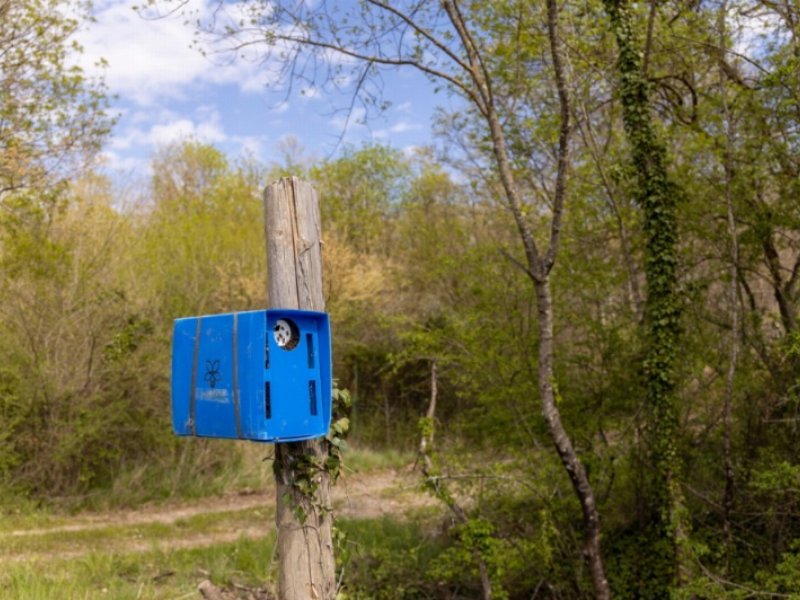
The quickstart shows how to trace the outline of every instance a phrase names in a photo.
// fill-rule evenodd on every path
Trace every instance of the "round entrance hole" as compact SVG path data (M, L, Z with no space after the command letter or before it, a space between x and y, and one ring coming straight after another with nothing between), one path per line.
M279 347L285 350L292 350L298 345L300 337L297 325L290 319L279 319L275 324L273 331L273 336L276 343Z

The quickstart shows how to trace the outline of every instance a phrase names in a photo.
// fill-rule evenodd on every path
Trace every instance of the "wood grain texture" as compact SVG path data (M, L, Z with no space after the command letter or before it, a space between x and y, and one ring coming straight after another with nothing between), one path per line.
M281 600L332 600L335 595L335 569L332 538L332 517L330 511L330 481L326 471L320 470L314 474L315 497L307 497L296 490L293 482L304 475L296 469L297 465L307 464L309 457L315 464L324 464L328 452L326 440L320 439L304 442L276 444L275 461L277 496L276 522L278 530L279 592ZM293 177L282 179L268 186L265 192L265 227L266 233L269 305L273 308L315 310L323 311L325 307L322 280L321 232L318 194L309 183ZM298 507L305 516L302 521L297 518Z

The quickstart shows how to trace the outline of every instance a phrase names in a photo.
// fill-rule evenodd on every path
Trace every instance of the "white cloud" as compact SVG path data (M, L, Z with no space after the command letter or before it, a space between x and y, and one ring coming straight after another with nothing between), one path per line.
M421 128L421 126L417 124L413 124L406 121L401 121L389 127L389 131L393 133L400 133Z
M150 163L148 159L138 157L124 156L112 151L103 151L98 158L98 162L110 171L118 174L122 173L127 174L133 173L144 174L149 174L150 168Z
M252 157L258 160L264 160L264 151L263 138L256 135L232 135L226 132L221 121L221 116L216 107L201 106L194 109L190 115L184 115L168 110L157 111L150 121L139 121L133 124L133 118L111 138L107 148L99 157L100 164L108 170L115 173L137 173L148 176L150 172L150 161L154 150L176 143L189 140L212 144L244 156Z
M247 156L251 156L257 159L261 159L263 155L263 143L260 138L252 136L236 136L231 139L238 144L240 149L240 153Z
M111 152L125 152L139 148L149 150L190 138L206 143L219 144L230 140L222 125L220 115L216 108L204 106L195 110L195 118L182 116L170 111L162 111L151 119L146 121L132 119L130 124L121 131L116 132L110 142Z
M390 134L397 134L419 129L421 129L420 125L407 122L408 121L400 121L389 127L376 130L372 133L373 139L384 140L392 136Z
M111 137L109 145L114 150L124 151L130 149L137 141L141 137L141 133L137 130L133 130L129 128L123 134L117 133Z
M155 146L163 146L186 139L190 138L205 142L216 143L226 141L227 137L220 127L214 123L196 123L188 119L178 119L178 120L163 124L154 125L146 137L149 142Z
M88 73L99 73L95 64L103 58L109 65L102 71L111 92L142 106L151 106L161 98L181 98L187 95L189 86L199 84L232 84L247 92L257 91L275 80L276 72L259 61L222 54L213 60L202 55L197 48L191 48L195 31L184 23L185 18L180 14L150 19L144 18L131 8L131 0L105 0L95 4L94 15L96 21L84 27L77 39L85 47L79 63ZM210 14L212 1L207 0L188 0L184 9L196 11L199 17Z

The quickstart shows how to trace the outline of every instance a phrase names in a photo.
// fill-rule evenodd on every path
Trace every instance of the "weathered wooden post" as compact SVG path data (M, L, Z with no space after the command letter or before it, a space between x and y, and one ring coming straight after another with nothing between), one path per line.
M328 456L327 441L323 438L309 441L275 444L275 468L277 499L276 523L279 564L279 600L333 600L335 592L335 568L332 537L332 516L330 510L330 480L324 464ZM321 230L318 195L309 183L292 177L283 178L267 187L264 195L269 307L276 308L324 311L325 306L322 283Z

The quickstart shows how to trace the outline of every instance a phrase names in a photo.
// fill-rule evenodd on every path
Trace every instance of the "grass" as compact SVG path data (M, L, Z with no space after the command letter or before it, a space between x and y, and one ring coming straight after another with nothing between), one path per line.
M130 600L198 598L197 586L204 578L231 590L237 585L254 589L275 578L273 507L267 505L233 510L208 502L209 511L167 522L125 522L125 516L116 517L114 512L99 515L86 511L87 507L111 511L145 502L156 511L165 503L167 513L176 499L178 508L184 507L187 499L272 487L271 462L265 462L266 447L250 444L237 449L238 460L229 470L171 474L154 470L128 472L112 486L78 502L53 503L42 507L28 501L8 501L0 512L0 596L3 600L98 599ZM373 592L383 586L405 579L413 582L420 578L430 557L438 553L438 547L424 531L432 529L434 510L424 510L411 522L403 517L336 521L345 538L336 555L344 568L346 599L402 597ZM404 468L413 461L413 455L396 451L380 452L357 448L346 451L345 462L348 471L360 473ZM87 525L80 531L43 531L11 536L12 531L55 528L70 525ZM232 534L246 530L249 537L231 538ZM83 509L80 515L68 514L77 508Z
M215 544L201 548L161 550L133 553L97 550L73 559L55 559L5 564L0 575L0 589L5 600L48 600L55 598L66 600L112 599L127 600L197 598L197 585L206 578L219 586L231 589L236 585L255 589L275 579L274 533L262 537ZM371 598L375 589L394 581L405 581L418 586L426 565L440 549L424 531L428 528L423 524L382 518L370 520L343 520L337 525L345 534L345 547L339 551L339 559L345 566L345 586L350 598ZM200 521L192 521L187 527L199 527ZM221 515L217 523L225 522Z
M146 503L162 503L177 499L195 499L221 495L227 493L266 488L272 485L273 478L270 458L274 451L269 445L246 442L187 438L183 443L182 450L178 458L172 457L163 461L141 466L122 472L109 487L78 497L61 499L56 506L67 511L104 510L113 510L140 506Z
M193 457L184 461L155 463L123 471L109 487L101 488L80 496L37 501L0 490L0 532L36 526L54 526L71 520L64 513L108 511L139 507L146 504L164 504L172 501L198 499L231 493L270 489L274 484L272 470L272 448L266 445L246 442L236 442L218 447L212 443L220 440L201 440L187 439L187 454ZM348 472L360 473L406 467L414 461L413 454L392 449L379 451L367 448L351 447L345 452L344 468ZM220 450L228 459L223 466L207 464L213 461L205 456L212 455Z
M193 537L214 535L248 528L255 524L261 525L266 530L270 528L274 512L270 506L245 509L204 513L176 520L172 523L151 522L134 524L106 525L78 531L56 531L30 535L14 536L0 533L0 557L18 554L67 553L77 551L98 551L124 547L131 544L151 543L155 545L164 540L172 541L187 540Z
M392 449L382 450L374 450L367 448L351 447L344 453L344 467L346 470L358 473L390 469L399 469L410 465L414 460L414 456L410 452L400 451Z
M208 547L132 554L100 552L91 553L79 559L48 561L45 568L38 562L20 565L7 565L0 576L0 589L4 597L10 600L93 599L98 598L122 600L197 598L197 584L206 578L218 585L229 587L236 584L255 588L270 576L273 554L274 536L269 535L261 539L243 539L230 543L216 544Z
M54 527L67 524L72 521L68 516L61 515L53 513L49 510L37 507L31 507L24 509L8 509L4 511L0 511L0 537L6 532L15 530L30 529L44 527Z

